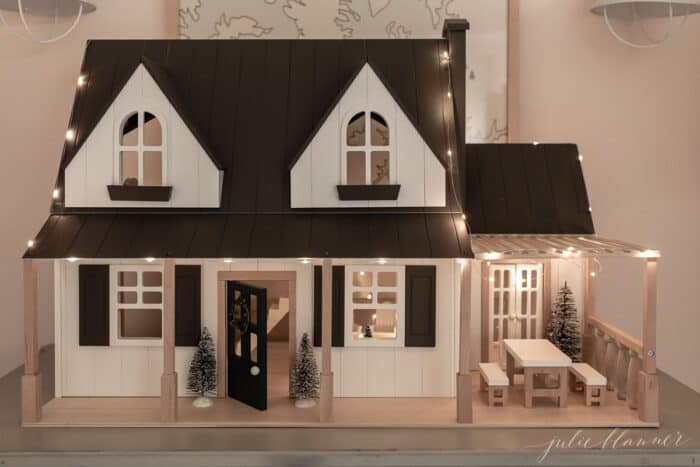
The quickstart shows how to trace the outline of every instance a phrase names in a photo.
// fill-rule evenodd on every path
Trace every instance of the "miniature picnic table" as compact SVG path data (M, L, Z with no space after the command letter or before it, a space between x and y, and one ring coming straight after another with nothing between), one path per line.
M532 407L532 397L558 397L559 407L566 407L568 390L568 371L572 364L572 360L549 341L545 339L504 339L503 343L507 353L507 373L510 384L514 385L514 370L516 365L523 367L525 383L524 387L526 407ZM551 375L558 378L558 387L535 387L535 374Z

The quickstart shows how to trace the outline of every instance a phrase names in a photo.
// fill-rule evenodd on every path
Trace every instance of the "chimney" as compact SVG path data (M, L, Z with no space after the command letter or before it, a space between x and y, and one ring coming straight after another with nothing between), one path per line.
M450 63L453 100L457 126L458 146L458 154L462 155L464 151L466 119L466 31L469 30L469 22L465 19L446 19L443 28L443 37L447 42Z

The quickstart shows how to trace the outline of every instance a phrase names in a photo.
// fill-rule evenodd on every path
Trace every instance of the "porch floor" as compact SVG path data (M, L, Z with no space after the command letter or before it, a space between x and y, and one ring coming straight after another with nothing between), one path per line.
M159 418L159 398L88 398L82 397L53 399L44 406L42 420L30 426L133 427L151 426L214 427L311 427L323 426L344 427L453 427L457 426L502 427L651 427L659 425L646 423L639 420L637 411L629 410L624 401L618 400L614 392L607 391L605 405L601 407L585 407L582 393L570 393L567 408L560 408L546 398L536 400L533 408L525 408L523 404L523 386L516 379L516 386L511 389L508 405L504 407L488 407L485 393L478 390L478 373L473 373L473 399L474 425L457 425L456 420L456 399L450 398L334 398L334 421L328 424L320 424L318 406L310 409L297 409L291 400L278 391L271 392L268 399L268 411L259 411L232 399L215 399L212 407L205 409L193 408L190 397L179 397L179 417L176 423L162 423Z

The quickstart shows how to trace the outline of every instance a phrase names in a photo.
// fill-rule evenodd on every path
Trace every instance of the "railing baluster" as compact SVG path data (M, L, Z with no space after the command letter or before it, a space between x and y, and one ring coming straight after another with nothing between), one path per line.
M639 357L636 352L629 350L629 360L627 372L627 388L626 386L627 404L628 408L633 409L637 409L638 399L638 378L641 362Z
M607 347L607 339L604 333L596 329L596 343L597 341L596 350L596 365L595 367L600 373L605 374L605 358Z
M628 351L629 349L622 345L620 345L617 356L616 369L616 377L617 397L620 401L626 399L627 386L626 382L627 378L628 358Z
M606 351L605 360L605 375L607 379L607 389L612 392L615 388L615 369L618 349L616 341L609 336L605 336L609 338Z

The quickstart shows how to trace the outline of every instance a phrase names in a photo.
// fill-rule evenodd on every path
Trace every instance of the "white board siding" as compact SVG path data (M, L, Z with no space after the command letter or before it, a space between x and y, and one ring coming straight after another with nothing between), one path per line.
M214 164L143 65L139 65L122 90L100 120L65 170L65 207L216 207L220 206L222 173ZM118 130L124 117L135 110L145 110L157 115L161 121L165 146L164 160L166 167L165 183L173 187L171 200L167 202L111 201L107 191L107 185L118 184L118 161L115 147Z
M446 173L445 169L369 65L365 65L330 114L291 170L291 208L358 207L443 207L446 202ZM344 183L344 173L342 147L346 122L356 112L368 108L376 109L386 120L390 127L390 146L392 153L390 164L390 179L401 186L398 201L343 201L339 199L336 186Z
M454 323L456 319L455 269L453 260L408 260L391 264L435 264L437 268L437 339L435 348L332 348L332 369L334 373L334 392L336 397L454 397L455 349ZM77 264L57 259L56 287L61 287L60 302L56 307L60 324L57 328L57 378L62 389L60 396L158 396L160 392L160 377L162 373L162 347L78 347L78 268L80 263L119 264L134 264L134 261L81 261ZM214 260L194 260L177 260L177 264L200 264L202 268L202 326L207 326L216 342L217 330L217 272L227 270L254 271L288 270L297 272L297 340L305 332L313 335L313 265L296 261L236 260L229 264ZM189 363L195 348L176 347L176 371L178 375L178 394L184 395ZM369 264L360 260L348 260L341 263L354 264ZM321 363L320 347L315 350L320 369Z

